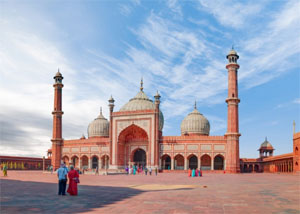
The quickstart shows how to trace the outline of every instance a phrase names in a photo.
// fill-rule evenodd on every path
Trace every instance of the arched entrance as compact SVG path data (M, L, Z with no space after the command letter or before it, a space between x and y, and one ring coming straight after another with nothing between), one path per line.
M206 154L202 156L201 159L201 169L204 170L210 170L211 168L211 157L208 155Z
M117 165L125 168L130 162L141 162L140 164L146 165L147 160L146 159L146 155L148 143L148 136L145 130L134 124L132 124L126 128L120 133L118 138L117 161ZM142 150L145 152L140 151L136 154L135 155L136 150L135 147L138 147ZM144 156L145 160L141 158L143 158ZM137 157L136 161L134 161L135 159ZM143 149L141 149L142 146Z
M255 172L259 172L259 165L256 164L254 167L254 170Z
M175 156L174 161L174 166L175 170L184 170L184 157L181 155L179 154Z
M101 169L108 169L109 167L109 156L107 155L103 155L101 158Z
M253 168L252 163L249 167L249 172L253 172Z
M198 163L197 156L193 155L191 155L188 160L189 160L189 168L192 169L197 169L198 165Z
M98 168L98 157L97 156L93 156L92 159L92 169L94 169Z
M84 156L81 157L82 168L84 169L88 169L88 157L84 155Z
M169 155L165 154L166 155L163 155L161 159L162 159L161 164L162 164L161 168L163 169L167 169L165 170L170 169L171 169L171 159Z
M142 149L138 148L140 149L135 150L133 156L133 161L135 165L145 167L146 165L146 152Z
M73 156L71 159L72 166L73 165L76 169L79 165L79 158L77 156Z
M223 156L219 155L217 155L216 157L215 155L214 162L214 170L223 170L224 168L224 160Z

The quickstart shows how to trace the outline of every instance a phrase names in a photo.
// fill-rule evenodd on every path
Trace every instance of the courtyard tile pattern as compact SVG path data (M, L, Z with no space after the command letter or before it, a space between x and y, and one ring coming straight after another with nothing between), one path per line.
M191 178L182 173L161 173L156 176L134 175L112 175L106 176L80 175L79 196L57 196L57 175L35 171L8 171L8 178L1 175L0 186L0 214L13 213L115 213L121 214L126 213L168 213L173 214L182 213L264 213L300 213L300 174L216 174L204 173L203 177Z

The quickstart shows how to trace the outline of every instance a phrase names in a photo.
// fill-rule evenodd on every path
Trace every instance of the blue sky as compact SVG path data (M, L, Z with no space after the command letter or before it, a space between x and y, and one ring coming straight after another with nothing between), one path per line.
M300 2L295 0L285 1L235 1L231 0L217 1L202 0L196 1L136 1L42 1L0 1L0 8L0 100L1 140L0 155L44 156L51 144L53 97L53 77L59 67L64 77L63 102L63 138L68 139L75 139L86 133L88 124L99 114L99 107L103 107L104 116L108 117L108 99L111 93L116 101L115 111L119 109L138 92L140 79L144 78L144 90L151 99L158 89L162 97L161 108L165 118L164 135L180 135L180 123L187 114L193 110L193 102L197 100L198 110L207 117L211 125L211 135L222 135L226 132L227 108L225 101L227 94L227 85L226 56L233 44L240 57L239 84L240 109L240 157L258 157L257 150L266 136L276 150L274 154L292 153L292 124L294 119L298 132L300 124L299 54L300 50Z

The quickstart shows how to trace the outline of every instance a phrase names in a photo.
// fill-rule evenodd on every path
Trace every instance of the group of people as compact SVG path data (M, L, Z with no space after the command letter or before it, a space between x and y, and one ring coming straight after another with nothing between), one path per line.
M133 175L145 173L145 175L147 175L149 171L149 175L152 175L152 171L153 171L151 167L143 167L142 165L138 166L136 165L132 165L134 166L129 166L128 168L128 165L125 169L126 173L129 175L133 174ZM154 170L156 177L158 173L158 169L156 166Z
M67 181L69 178L69 183L67 192L71 195L75 196L76 195L78 194L77 185L79 182L79 174L77 170L75 170L73 166L69 166L71 167L68 169L65 164L61 164L60 168L57 170L58 182L58 187L59 185L58 191L58 195L66 195L66 189Z
M201 177L202 175L202 171L201 167L200 170L196 169L193 169L189 168L188 172L188 176L191 177L197 177L197 176Z

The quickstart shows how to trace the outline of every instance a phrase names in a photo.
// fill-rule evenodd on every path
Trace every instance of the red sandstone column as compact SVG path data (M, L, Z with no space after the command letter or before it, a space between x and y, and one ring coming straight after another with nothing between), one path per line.
M227 131L225 135L227 140L226 153L226 172L236 173L240 172L239 161L239 136L240 138L239 128L238 105L240 101L238 97L238 78L237 74L239 67L237 63L238 56L235 50L232 49L227 56L228 62L226 66L228 73L228 97L226 100L228 108Z
M63 143L62 134L62 117L63 113L62 108L62 90L63 86L62 81L63 77L59 71L58 71L54 77L55 81L54 86L53 84L54 90L54 111L52 112L53 116L53 133L51 141L52 141L52 161L53 169L55 170L60 167L62 155L62 147Z
M159 111L160 99L160 95L157 90L157 94L154 96L155 100L155 139L154 153L154 166L159 167L159 141L160 137L159 130L159 117L160 109Z

